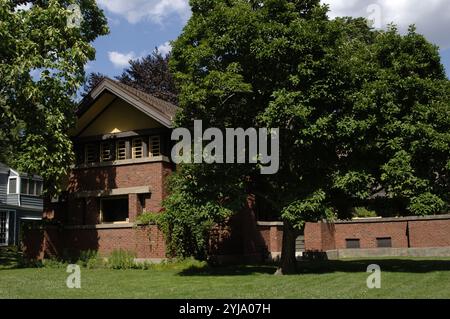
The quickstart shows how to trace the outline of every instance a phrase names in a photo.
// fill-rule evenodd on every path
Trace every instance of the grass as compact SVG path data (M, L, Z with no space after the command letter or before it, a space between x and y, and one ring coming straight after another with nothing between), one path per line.
M65 282L68 275L65 268L34 268L12 269L14 265L13 256L0 258L0 298L107 298L198 298L202 299L219 298L450 298L450 259L389 259L300 262L300 274L288 276L274 276L275 266L266 265L254 266L233 266L212 268L198 262L190 262L156 265L147 270L81 269L81 289L68 289ZM378 263L382 271L382 289L367 289L366 280L369 275L366 271L368 264Z

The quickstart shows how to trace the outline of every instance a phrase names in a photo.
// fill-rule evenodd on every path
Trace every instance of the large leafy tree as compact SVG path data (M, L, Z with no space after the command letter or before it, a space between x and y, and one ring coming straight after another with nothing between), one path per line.
M84 80L84 65L95 57L95 51L91 44L98 36L106 34L108 30L105 16L94 0L38 0L32 1L10 0L0 0L0 142L2 159L21 170L39 174L45 179L47 191L51 194L58 191L62 180L72 162L73 154L67 132L72 123L76 105L74 101L76 92ZM71 9L70 5L78 5L82 20L77 16L77 12ZM28 9L18 9L17 4L29 4Z
M172 103L176 105L178 103L177 94L178 94L172 74L169 69L169 61L170 55L162 55L157 49L153 52L145 57L129 61L129 66L125 68L121 75L116 77L116 80L159 98ZM91 73L88 77L85 84L83 96L87 94L95 86L106 76L100 73Z
M352 206L372 201L375 196L383 196L386 205L396 206L398 213L431 214L448 208L449 196L450 144L450 87L441 64L438 50L412 28L402 37L393 25L386 31L371 30L364 19L328 19L326 6L320 5L319 0L269 0L247 1L191 0L192 16L182 34L174 44L171 63L176 79L180 85L178 125L190 127L194 118L203 120L204 126L225 127L280 127L280 172L271 176L260 176L255 167L245 165L221 167L205 165L195 171L182 169L173 177L182 181L188 179L196 183L179 183L168 200L167 214L178 215L170 204L181 195L189 197L196 193L199 183L208 191L201 194L201 201L191 205L185 200L183 210L207 220L222 216L213 213L209 215L199 208L209 204L227 206L230 196L226 185L240 185L240 191L256 193L261 201L275 210L284 222L283 246L280 273L295 272L295 237L306 221L316 221L324 218L347 217ZM207 172L213 175L206 179L201 179Z

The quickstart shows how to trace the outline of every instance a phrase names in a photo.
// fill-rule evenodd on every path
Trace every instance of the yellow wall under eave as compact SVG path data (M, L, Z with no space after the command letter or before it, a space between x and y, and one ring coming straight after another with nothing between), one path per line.
M94 136L112 133L117 133L130 131L163 127L160 123L150 117L129 104L122 100L116 100L92 123L87 127L80 136L83 137Z

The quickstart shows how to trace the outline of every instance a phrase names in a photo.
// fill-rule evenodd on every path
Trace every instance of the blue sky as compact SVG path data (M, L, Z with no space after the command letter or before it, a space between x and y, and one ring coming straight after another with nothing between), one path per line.
M97 0L108 18L111 31L109 35L99 38L94 44L97 51L96 60L89 63L86 68L86 72L99 72L112 77L120 74L127 65L127 60L141 57L150 53L157 47L164 53L170 50L169 42L177 38L190 15L188 0ZM446 0L336 0L321 0L330 5L331 10L329 14L331 18L338 16L363 16L373 20L376 27L384 28L388 23L393 22L399 25L400 31L404 32L409 24L416 24L419 32L423 34L431 41L441 47L442 61L446 68L448 76L450 73L450 11L450 1Z

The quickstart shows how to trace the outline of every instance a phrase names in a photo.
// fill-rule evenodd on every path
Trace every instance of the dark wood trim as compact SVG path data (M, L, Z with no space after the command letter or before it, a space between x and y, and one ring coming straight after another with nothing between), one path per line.
M140 130L136 130L118 133L110 133L106 134L87 137L76 137L71 139L76 143L87 143L91 142L102 141L110 139L120 139L134 137L143 136L160 135L167 132L168 128L162 127L161 128L157 128Z

